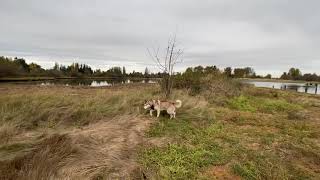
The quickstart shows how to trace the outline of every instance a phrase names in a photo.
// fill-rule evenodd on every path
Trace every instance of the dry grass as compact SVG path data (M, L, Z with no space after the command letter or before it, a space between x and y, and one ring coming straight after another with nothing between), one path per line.
M11 180L20 179L42 179L59 178L57 175L57 170L65 166L67 162L72 161L76 156L78 152L76 147L71 143L71 139L66 135L54 135L49 138L47 138L42 141L34 146L30 152L23 156L18 156L12 160L8 160L1 163L0 172L0 179L13 179Z
M24 87L19 86L3 87L0 92L5 95L0 97L0 134L1 138L0 151L1 156L0 161L0 179L108 179L141 176L140 165L135 161L140 144L144 141L144 132L149 126L152 121L143 117L142 105L145 98L149 98L158 93L150 88L133 85L129 87L98 88L94 89L78 88L53 87L49 88L45 87L28 86Z
M0 126L0 144L6 144L18 133L15 126L13 124L7 123L5 123Z
M231 97L212 94L210 96L200 95L189 96L185 90L175 90L172 99L180 99L184 102L182 108L177 111L177 116L176 120L169 120L165 114L158 119L149 118L147 113L142 108L143 100L161 97L158 86L123 86L108 88L41 87L33 86L10 86L0 86L0 126L1 141L0 146L0 179L115 179L119 178L136 179L148 178L153 179L208 179L212 178L251 179L320 179L320 143L319 138L320 130L320 97L274 90L250 88L243 90L240 96ZM217 102L209 98L223 98Z

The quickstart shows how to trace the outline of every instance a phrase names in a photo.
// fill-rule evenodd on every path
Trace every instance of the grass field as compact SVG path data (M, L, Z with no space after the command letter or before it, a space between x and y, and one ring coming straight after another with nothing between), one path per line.
M141 108L145 99L161 98L159 87L155 85L133 85L104 88L65 87L48 87L2 84L0 90L0 179L43 179L48 177L62 179L110 179L122 177L133 179L147 178L152 179L311 179L320 179L320 96L251 87L243 89L240 96L225 98L219 97L219 101L213 101L201 95L191 96L184 90L175 90L172 99L181 99L184 105L178 110L176 119L170 120L165 113L158 119L154 117L149 117L147 112Z
M168 141L165 145L146 148L142 157L142 162L153 176L168 179L192 179L196 178L205 179L223 178L232 179L320 179L320 157L319 131L320 119L320 97L274 90L250 88L244 91L241 96L226 100L226 104L222 106L211 104L201 97L184 97L185 104L174 121L162 118L149 130L148 136L162 138ZM182 93L176 95L182 97Z

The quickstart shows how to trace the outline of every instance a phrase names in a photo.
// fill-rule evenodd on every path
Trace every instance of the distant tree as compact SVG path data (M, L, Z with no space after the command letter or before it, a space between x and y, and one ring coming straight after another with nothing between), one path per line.
M150 74L149 70L146 66L144 73L144 77L149 78Z
M120 67L111 67L108 71L107 69L106 75L107 73L107 76L114 78L120 78L124 77L122 75L122 68Z
M244 69L245 73L245 77L255 77L255 72L253 68L249 67L245 67Z
M18 71L21 73L25 73L29 72L29 67L28 65L23 58L19 58L15 57L13 63L17 65L18 67Z
M19 65L13 62L12 59L1 56L0 59L0 77L5 77L16 76L20 75L21 72L18 70L20 70Z
M29 69L30 73L34 75L38 75L44 72L44 68L43 70L40 65L34 63L30 63L32 64L29 64Z
M89 66L85 64L83 64L82 67L82 74L87 76L91 76L93 73L93 71L90 66Z
M96 69L93 74L95 75L93 76L102 76L102 73L100 69Z
M267 74L264 78L269 79L273 78L272 77L271 74Z
M296 80L298 80L301 76L301 71L297 68L290 68L288 74L291 78L291 79Z
M129 77L136 78L143 78L144 76L141 72L137 72L133 71L133 72L129 74Z
M234 76L237 78L243 78L248 77L246 78L254 77L256 76L254 71L253 68L249 67L244 67L246 68L235 68L234 71Z
M235 68L234 71L234 76L237 78L244 78L246 73L245 74L245 70L242 68Z
M126 76L126 70L124 66L123 65L122 72L123 76Z
M79 64L77 63L72 63L71 65L67 67L67 71L69 72L70 76L77 77L75 76L79 76Z
M188 67L185 72L186 73L192 73L193 72L193 68L192 67Z
M59 64L59 68L60 72L64 75L67 75L68 74L67 67L61 64L60 66Z
M53 70L59 71L60 70L59 65L56 61L53 68Z
M201 73L205 72L204 71L204 70L203 66L199 65L199 66L194 67L194 72Z
M206 66L204 69L204 73L208 74L213 73L219 72L219 69L215 66Z
M233 76L232 75L232 68L230 67L226 67L224 70L224 74L229 77Z
M280 78L281 79L288 80L292 78L286 73L288 72L283 72L283 73Z
M304 74L302 78L303 80L308 81L319 81L320 79L319 80L320 77L315 74L316 73L310 74L312 73L306 73L308 74Z

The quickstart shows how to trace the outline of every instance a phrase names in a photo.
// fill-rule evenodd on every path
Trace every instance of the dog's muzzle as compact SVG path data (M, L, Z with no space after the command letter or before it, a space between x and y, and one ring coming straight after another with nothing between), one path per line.
M149 109L151 107L148 103L147 105L144 105L144 109Z

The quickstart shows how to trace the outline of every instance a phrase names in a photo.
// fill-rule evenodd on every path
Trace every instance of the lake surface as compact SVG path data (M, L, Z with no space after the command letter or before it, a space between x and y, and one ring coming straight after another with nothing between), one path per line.
M276 89L289 90L293 91L306 93L313 94L320 94L320 83L319 83L317 88L316 89L316 84L312 83L314 84L299 82L287 82L265 81L251 80L247 80L246 83L252 84L257 87L273 88Z
M56 85L69 86L84 86L95 87L112 86L120 84L142 83L157 83L157 80L153 79L140 79L132 80L126 79L128 80L112 79L58 79L56 80L49 80L31 81L11 82L7 82L5 83L18 84L28 84L44 86L52 86Z

